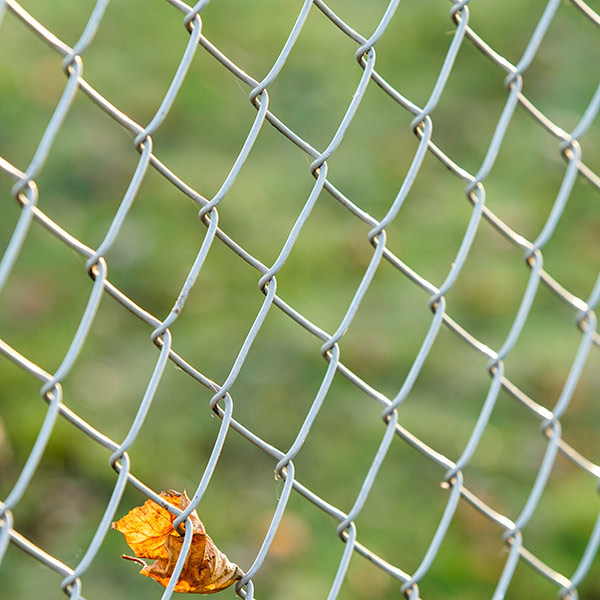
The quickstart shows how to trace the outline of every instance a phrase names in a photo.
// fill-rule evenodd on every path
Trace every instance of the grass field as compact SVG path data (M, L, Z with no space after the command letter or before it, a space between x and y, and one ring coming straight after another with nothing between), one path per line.
M79 92L38 178L41 210L93 249L101 244L139 160L130 134ZM137 124L149 123L163 98L189 39L179 11L165 1L113 0L84 59L84 78ZM35 477L14 511L15 529L71 567L80 561L101 518L116 479L105 450L59 418ZM171 112L153 137L155 155L205 198L213 198L228 174L256 116L245 86L200 47ZM160 320L167 317L206 234L195 203L150 168L121 232L106 256L111 283ZM35 223L0 298L0 338L49 372L57 370L73 338L92 287L81 257ZM285 452L291 446L326 372L319 341L273 307L231 391L237 421ZM115 441L124 440L159 355L147 327L107 295L80 356L63 383L65 404ZM277 295L328 333L336 331L373 254L367 226L326 193L322 193L277 281ZM272 266L314 184L309 157L266 122L245 166L219 208L221 229L265 264ZM315 6L280 76L269 86L270 110L320 152L326 148L356 90L362 71L353 56L357 48ZM448 499L443 470L398 438L392 445L356 525L360 542L405 572L414 573L427 549ZM175 351L219 384L225 380L264 298L257 285L260 274L222 244L215 242L182 314L172 328ZM399 391L431 322L428 295L384 260L340 346L342 362L390 399ZM153 489L197 489L221 422L208 407L212 393L169 363L145 423L130 453L133 473ZM341 145L328 162L328 177L353 203L377 219L383 218L397 194L419 143L410 127L413 116L371 84ZM380 406L337 374L306 443L294 461L298 480L344 512L351 508L383 434ZM443 327L414 389L399 410L399 423L453 461L462 454L490 385L486 358ZM25 171L65 86L60 56L41 41L8 10L0 26L0 157ZM260 547L284 484L273 477L275 461L232 431L198 512L211 536L232 560L247 570ZM549 215L566 169L557 141L518 106L491 174L484 180L487 206L522 236L535 240ZM398 216L387 231L387 246L422 277L439 286L453 264L471 214L464 183L429 154ZM483 220L465 265L447 298L448 314L494 351L503 346L530 276L521 252ZM600 73L597 30L568 2L564 2L524 78L524 95L567 132L575 127L593 95ZM326 598L344 549L335 531L338 522L293 493L272 549L253 583L259 600ZM464 475L469 489L509 518L516 519L525 504L546 447L539 420L502 391L489 425ZM433 117L435 143L471 174L479 169L507 97L504 72L465 41ZM377 47L376 70L415 104L426 105L455 31L447 2L405 0ZM559 455L541 502L523 534L526 547L567 578L576 570L599 510L596 480ZM540 404L551 410L559 397L581 338L573 311L542 285L517 345L505 361L507 377ZM420 586L423 599L490 599L507 557L501 529L462 501L439 553ZM202 12L204 36L256 80L269 73L303 3L299 2L213 0ZM543 252L545 270L584 301L592 290L600 263L598 189L579 176L556 230ZM0 361L0 498L7 497L27 458L45 414L39 383L3 357ZM544 2L471 2L471 27L507 60L517 64L545 7ZM121 536L111 530L82 582L85 598L159 598L163 589L137 574L137 567L119 558L127 549ZM596 464L600 461L600 357L593 347L562 425L564 439ZM13 599L61 597L59 576L10 545L0 571L0 596ZM21 5L65 43L75 44L95 2L22 0ZM400 583L355 554L339 597L347 600L400 598ZM328 5L366 37L374 30L387 5L382 1L339 0ZM521 562L506 598L555 598L556 587ZM13 180L0 172L0 249L5 249L21 210L10 194ZM600 163L597 122L581 138L585 163L597 173ZM582 600L600 599L600 569L594 567L578 591ZM127 488L117 518L145 500L135 489Z

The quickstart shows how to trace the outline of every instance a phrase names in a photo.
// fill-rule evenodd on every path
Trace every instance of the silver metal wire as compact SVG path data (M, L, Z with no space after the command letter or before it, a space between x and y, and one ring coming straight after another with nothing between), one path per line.
M591 487L600 483L600 466L577 450L577 440L563 440L561 419L565 416L589 355L600 347L595 309L600 297L600 275L586 301L568 290L545 268L543 252L554 235L579 178L600 191L600 175L583 161L583 138L600 111L600 85L570 133L551 120L525 94L524 82L559 8L560 0L550 0L532 29L528 44L515 65L495 50L470 26L470 11L486 11L486 6L464 0L452 2L448 19L454 30L431 92L421 108L377 72L376 48L394 19L403 13L399 0L389 2L371 34L357 32L323 0L298 1L299 13L266 77L249 75L203 34L204 0L192 7L180 0L167 0L173 11L180 11L186 45L169 86L154 115L145 127L121 110L83 77L86 55L103 21L109 0L97 0L81 35L72 47L56 36L15 0L0 0L0 25L7 28L6 12L16 16L30 36L40 39L63 58L66 85L29 164L16 166L0 156L0 172L13 180L12 195L21 212L0 262L0 291L9 278L33 228L41 228L85 259L85 268L92 280L87 304L68 349L54 373L48 372L0 338L0 354L40 382L45 416L29 455L9 493L0 503L0 562L10 544L62 576L61 589L73 600L85 597L81 578L95 561L128 484L176 514L175 528L186 523L184 544L171 581L161 598L169 599L190 547L192 527L189 519L208 489L228 436L237 434L273 459L276 476L284 481L270 523L257 552L235 589L240 598L255 598L254 578L266 561L293 492L338 522L331 532L344 543L327 598L338 598L353 555L361 556L399 582L398 589L408 599L420 598L419 583L426 581L462 500L494 525L508 549L504 568L489 597L504 599L519 563L553 583L560 598L578 598L578 588L591 570L600 544L600 517L589 525L589 540L572 575L560 573L526 548L528 526L543 496L559 453L589 477ZM44 168L77 94L83 94L132 136L137 165L102 242L94 249L64 229L40 208L37 180ZM103 516L77 564L67 565L24 536L12 512L27 492L59 419L65 420L107 450L116 479ZM109 280L109 254L121 234L137 195L151 168L194 202L206 230L194 260L166 318L152 315ZM215 195L208 199L161 161L153 137L165 122L198 53L211 58L236 77L257 113L232 166ZM120 441L111 439L65 405L62 386L90 336L100 302L106 294L151 329L150 340L158 349L156 361L126 436ZM278 448L234 418L234 388L270 312L276 310L317 339L327 369L290 448ZM169 360L212 393L208 408L221 418L219 431L188 508L182 511L160 499L157 492L134 476L128 451L137 443ZM322 194L329 194L357 221L367 225L372 254L347 307L340 308L338 323L331 334L279 296L277 281ZM245 166L266 123L274 127L283 138L306 154L314 183L272 265L265 264L221 229L218 211ZM185 311L187 300L214 246L221 243L257 272L257 285L264 298L222 384L218 384L177 352L172 327ZM329 21L332 33L356 43L357 85L324 150L318 150L270 110L270 92L292 54L308 20L316 10ZM403 564L393 564L360 541L357 523L392 444L406 445L439 467L439 481L449 492L432 539L412 573ZM340 342L350 329L383 262L424 293L423 303L432 309L431 321L407 374L392 398L377 389L343 363ZM358 392L381 406L381 440L347 512L335 506L304 485L295 464L318 420L336 374L343 376ZM463 451L453 459L424 441L404 425L402 411L444 327L485 360L491 381ZM418 142L406 173L398 180L398 192L381 220L368 213L333 183L329 161L343 144L368 89L389 96L411 119L410 127ZM493 172L516 111L522 111L556 139L556 151L566 162L562 183L544 225L533 241L512 228L486 205L486 181ZM405 262L387 242L387 229L401 217L403 206L427 158L440 162L462 184L471 212L452 264L439 285L430 281ZM497 351L488 347L449 313L451 305L447 298L459 280L477 234L490 225L523 254L529 278L514 319ZM512 518L489 505L470 485L466 470L478 449L502 390L538 420L545 450L521 512ZM505 78L505 103L484 156L474 174L453 160L434 140L435 115L463 46L471 43ZM548 409L511 381L506 363L528 322L541 283L558 296L573 314L580 341L558 400ZM600 16L582 0L571 0L568 7L579 18L600 26Z

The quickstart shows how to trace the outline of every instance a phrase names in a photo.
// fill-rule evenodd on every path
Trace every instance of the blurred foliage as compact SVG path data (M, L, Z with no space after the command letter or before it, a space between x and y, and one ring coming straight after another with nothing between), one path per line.
M79 93L38 179L41 209L92 248L102 241L138 161L128 133ZM142 125L152 120L188 41L181 14L165 1L111 2L94 42L84 55L84 77L111 102ZM232 165L256 114L247 97L249 90L200 48L171 112L154 137L155 155L208 199L216 193ZM15 513L16 529L71 566L82 559L116 481L105 451L60 419L37 473ZM110 281L159 319L167 316L205 235L195 204L151 170L108 257ZM1 298L0 336L47 371L56 370L72 340L91 288L82 259L35 224ZM284 451L291 446L326 370L318 341L273 308L233 389L236 419ZM79 360L64 382L66 404L117 442L125 437L157 358L148 328L107 296ZM324 192L278 278L278 295L329 333L337 328L372 254L367 228ZM313 185L308 158L266 123L249 159L219 209L221 229L266 264L273 263ZM269 91L271 111L319 150L327 147L362 74L354 58L356 47L314 7L292 54ZM448 496L439 485L444 472L398 439L393 445L357 524L359 540L409 574L417 568L432 538ZM216 242L173 332L175 350L217 383L226 377L263 298L256 285L260 275ZM154 489L196 489L220 424L207 405L212 394L169 364L145 425L131 451L133 473ZM383 262L341 347L342 361L390 398L399 390L431 320L425 293ZM350 510L382 435L381 408L337 375L318 419L295 463L298 480L344 511ZM381 219L397 193L418 144L409 127L412 117L372 84L328 170L331 181L362 209ZM462 452L489 386L485 360L455 336L443 329L412 394L400 410L400 423L453 460ZM60 58L7 10L0 31L0 156L25 170L64 87ZM273 479L274 461L232 431L198 513L221 548L245 569L251 564L265 534L283 484ZM486 187L488 206L529 240L539 235L565 173L557 142L518 107ZM463 184L429 155L398 217L388 230L388 246L418 273L438 285L451 267L470 215ZM507 335L529 277L521 254L484 221L462 273L448 296L448 312L478 339L497 350ZM524 80L524 94L564 129L574 128L599 80L597 32L568 2L563 4ZM255 581L258 598L293 600L326 597L343 551L332 520L294 493L269 556ZM532 486L545 447L537 419L502 393L490 424L465 474L468 487L499 511L516 519ZM466 41L433 117L435 142L463 167L475 172L481 164L506 98L504 73ZM405 0L377 48L377 70L416 104L425 105L454 33L447 2ZM559 457L540 505L524 533L525 545L558 571L570 576L578 564L599 507L593 480ZM439 554L420 587L423 598L489 598L506 560L500 529L462 502ZM506 361L508 377L544 406L552 407L558 398L580 338L570 310L542 286L517 346ZM213 0L202 12L205 36L255 79L265 77L284 43L302 2ZM554 236L544 250L545 266L566 288L586 299L600 263L598 191L579 180ZM45 412L38 383L4 359L0 365L0 498L10 491L32 447ZM490 45L513 62L519 61L545 3L509 1L472 5L471 25ZM125 550L121 537L109 532L98 556L82 579L86 598L158 598L161 590L118 556ZM599 461L598 353L591 355L563 424L564 438L592 460ZM6 598L57 598L60 577L11 546L0 573ZM93 0L22 0L21 4L67 44L76 42L93 7ZM363 558L354 556L340 596L346 600L398 598L400 586ZM385 9L385 1L335 0L329 5L364 36L373 31ZM554 586L521 564L510 589L510 598L549 598ZM5 248L20 212L10 197L11 180L2 175L1 249ZM600 151L597 123L583 136L584 160L598 172ZM596 568L579 591L581 599L600 599L600 574ZM138 492L127 489L118 516L142 502Z

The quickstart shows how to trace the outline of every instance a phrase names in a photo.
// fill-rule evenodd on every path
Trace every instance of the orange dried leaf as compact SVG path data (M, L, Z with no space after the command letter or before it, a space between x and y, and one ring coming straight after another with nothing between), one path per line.
M172 523L176 517L152 500L147 500L143 506L134 508L120 520L112 524L112 528L124 534L126 541L137 557L153 559L166 558L168 554L164 545L168 536L174 531ZM178 506L177 498L163 492L159 496Z
M118 521L112 524L113 528L124 534L127 543L138 558L147 558L156 560L153 564L144 566L140 573L152 578L165 587L168 585L183 544L183 539L173 527L175 516L152 500L147 500L143 506L135 508ZM208 594L220 591L241 578L243 573L238 566L230 562L224 554L220 552L206 532L196 512L190 514L193 530L191 547L177 583L174 588L175 592ZM160 497L183 510L188 506L190 501L185 492L181 494L172 490L160 493ZM131 560L137 560L130 557L123 556Z

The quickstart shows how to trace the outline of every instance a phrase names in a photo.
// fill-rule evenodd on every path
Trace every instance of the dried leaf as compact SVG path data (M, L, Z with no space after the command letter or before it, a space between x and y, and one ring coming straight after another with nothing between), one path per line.
M183 538L173 527L176 516L151 500L147 500L143 506L134 508L120 520L112 524L113 528L124 534L126 541L138 558L122 556L145 565L140 573L152 578L165 587L168 585L183 544ZM243 573L239 567L228 560L207 534L196 512L190 514L193 531L191 547L177 583L174 588L175 592L209 594L223 590L242 577ZM185 492L181 493L171 490L163 493L159 496L182 510L188 507L190 501ZM154 563L147 565L140 558L155 559Z

